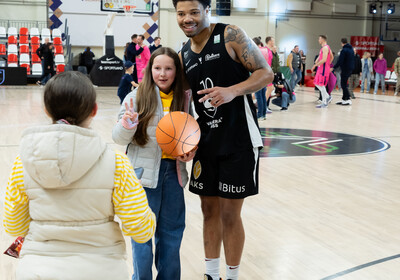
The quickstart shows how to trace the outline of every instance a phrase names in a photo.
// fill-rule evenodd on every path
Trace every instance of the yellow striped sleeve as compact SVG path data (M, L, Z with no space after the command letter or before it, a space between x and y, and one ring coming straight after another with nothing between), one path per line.
M126 155L118 152L116 152L116 164L115 181L113 195L113 201L115 213L120 219L122 223L122 231L124 235L132 237L135 242L144 243L151 239L154 234L156 221L155 216L148 204L147 197L145 192L139 181L134 174L134 171L130 162Z
M7 233L14 236L25 236L28 232L31 219L29 213L29 200L27 195L25 191L23 177L23 168L21 160L19 156L15 160L12 170L7 186L5 195L4 210L3 225Z

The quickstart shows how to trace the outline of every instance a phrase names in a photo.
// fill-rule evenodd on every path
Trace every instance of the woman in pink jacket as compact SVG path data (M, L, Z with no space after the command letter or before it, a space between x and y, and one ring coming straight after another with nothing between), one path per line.
M385 92L385 77L387 69L387 63L386 59L383 58L383 53L380 53L378 57L375 61L373 65L374 69L376 73L375 80L374 94L377 94L379 83L380 81L383 95Z
M140 83L143 78L144 74L144 70L146 67L149 61L151 54L149 48L143 43L145 38L144 39L144 35L139 35L138 38L138 43L136 46L136 50L140 49L141 47L143 48L143 52L139 55L136 58L136 64L137 70L138 82Z

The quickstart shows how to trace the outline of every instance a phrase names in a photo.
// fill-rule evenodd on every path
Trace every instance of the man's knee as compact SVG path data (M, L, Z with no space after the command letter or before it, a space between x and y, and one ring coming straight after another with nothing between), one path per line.
M219 202L218 197L201 197L201 207L204 219L204 220L208 220L219 216L220 210Z

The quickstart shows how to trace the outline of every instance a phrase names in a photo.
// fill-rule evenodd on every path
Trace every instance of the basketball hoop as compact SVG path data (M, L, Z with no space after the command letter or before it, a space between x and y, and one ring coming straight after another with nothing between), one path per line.
M136 6L132 5L124 5L123 7L125 16L129 16L133 17L134 12L136 8Z

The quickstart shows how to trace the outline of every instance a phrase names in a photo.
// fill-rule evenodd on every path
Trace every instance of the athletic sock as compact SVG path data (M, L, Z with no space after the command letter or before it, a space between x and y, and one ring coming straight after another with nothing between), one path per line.
M214 280L219 280L220 270L220 258L210 259L212 258L205 258L206 268L206 274L210 276Z
M226 265L226 276L227 280L238 280L239 272L239 265L236 266L232 266Z

